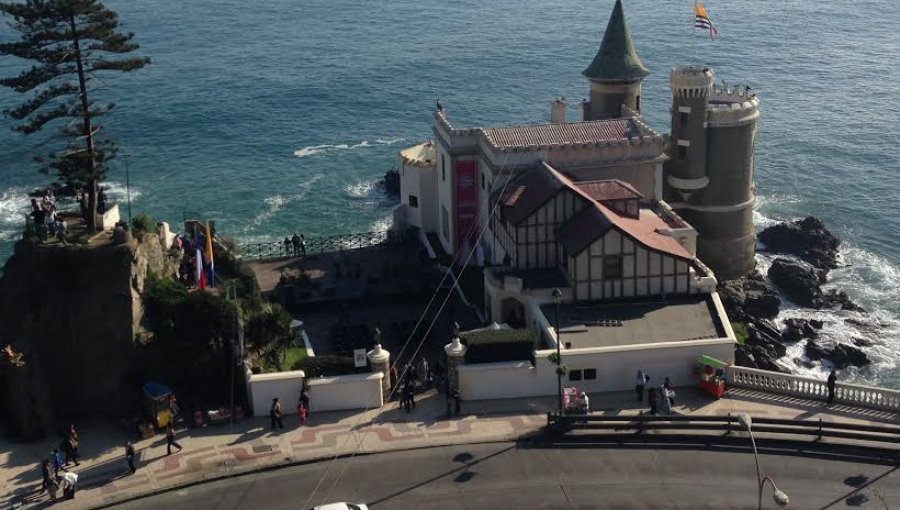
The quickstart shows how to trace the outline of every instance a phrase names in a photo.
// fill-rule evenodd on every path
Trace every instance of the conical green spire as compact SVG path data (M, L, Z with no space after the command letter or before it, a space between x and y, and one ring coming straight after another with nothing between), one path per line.
M634 48L624 15L621 0L617 0L606 29L599 51L589 66L581 73L588 78L602 80L632 80L642 78L648 75L649 71L644 67Z

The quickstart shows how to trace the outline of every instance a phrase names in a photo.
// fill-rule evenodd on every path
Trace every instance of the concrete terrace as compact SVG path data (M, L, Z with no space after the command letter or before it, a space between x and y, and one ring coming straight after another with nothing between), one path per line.
M570 348L602 347L691 340L723 337L725 333L715 316L711 302L707 296L672 298L673 299L622 303L585 305L560 304L560 326L565 343L571 343ZM541 305L541 310L548 319L555 320L555 304Z

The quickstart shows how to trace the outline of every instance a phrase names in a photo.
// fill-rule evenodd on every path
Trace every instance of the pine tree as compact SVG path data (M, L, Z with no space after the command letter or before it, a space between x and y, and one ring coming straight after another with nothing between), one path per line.
M142 68L151 61L146 57L117 57L133 51L139 47L133 40L134 34L118 32L118 16L97 0L26 0L22 3L0 3L0 11L13 17L12 28L21 34L19 41L0 44L0 54L32 61L33 66L14 77L0 79L0 84L23 94L30 93L31 97L17 107L4 112L8 117L21 122L13 129L27 135L37 132L57 120L65 147L53 152L47 157L39 156L35 158L46 172L54 172L67 184L86 187L89 195L87 225L90 231L96 231L98 183L103 180L109 162L116 154L115 144L105 135L97 136L102 127L95 120L115 107L115 103L95 104L89 95L93 78L102 71L131 71Z

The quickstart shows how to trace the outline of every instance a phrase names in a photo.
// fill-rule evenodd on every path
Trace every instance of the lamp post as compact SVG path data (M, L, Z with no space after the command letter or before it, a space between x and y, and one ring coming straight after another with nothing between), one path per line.
M758 509L762 510L762 495L766 480L772 485L774 491L773 496L773 500L778 506L783 507L789 505L789 499L788 495L779 489L775 483L774 479L767 475L763 477L760 465L760 461L752 430L752 419L747 413L740 413L738 417L739 422L748 432L751 442L755 458L758 483Z
M557 358L557 363L558 393L558 412L561 417L563 413L563 398L561 378L562 377L561 370L562 365L561 358L561 336L559 322L559 312L562 294L559 288L554 288L552 294L555 306L555 328L556 336Z
M128 155L124 155L125 162L126 184L126 190L128 213L128 224L130 229L132 223L132 211L131 206L130 183L129 162L130 156Z

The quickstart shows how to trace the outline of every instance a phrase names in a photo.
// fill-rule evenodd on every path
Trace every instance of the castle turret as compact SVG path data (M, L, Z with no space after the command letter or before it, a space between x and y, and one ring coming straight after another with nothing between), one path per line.
M755 232L752 220L754 197L753 168L756 124L759 116L759 99L746 88L716 88L713 70L701 67L680 67L672 70L670 79L673 98L670 158L665 167L665 198L698 232L697 252L700 259L715 272L720 279L730 279L744 275L755 267Z
M585 105L584 120L594 120L621 117L623 105L640 113L641 82L650 73L643 65L634 48L624 15L621 0L617 0L606 29L599 51L591 63L582 74L590 80L590 106Z

